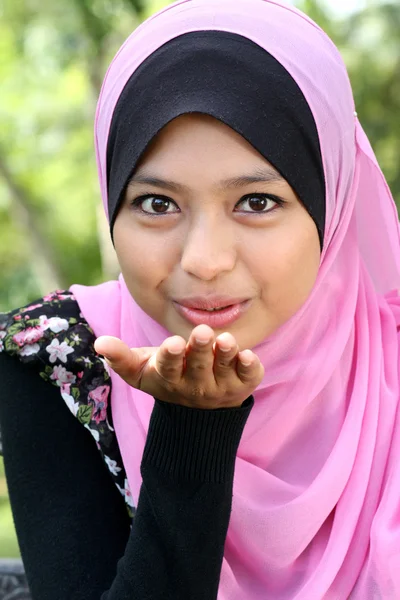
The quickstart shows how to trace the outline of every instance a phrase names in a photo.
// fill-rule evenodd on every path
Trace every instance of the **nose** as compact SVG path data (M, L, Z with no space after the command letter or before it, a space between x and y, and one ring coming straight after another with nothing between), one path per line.
M236 252L234 236L228 224L223 224L217 221L212 222L203 220L193 224L188 232L186 237L181 260L181 266L184 271L204 281L210 281L216 278L221 274L232 271L236 262Z

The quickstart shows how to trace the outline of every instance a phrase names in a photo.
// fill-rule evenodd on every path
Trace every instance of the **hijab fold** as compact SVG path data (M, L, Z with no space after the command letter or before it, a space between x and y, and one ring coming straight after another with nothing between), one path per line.
M97 161L104 207L108 216L107 146L114 110L129 79L148 57L175 38L195 31L222 31L243 36L273 56L296 82L309 106L318 132L325 186L325 217L321 263L316 283L305 305L282 327L254 349L265 366L265 377L255 393L255 404L245 428L237 454L232 512L226 543L218 596L219 600L347 600L397 600L400 596L400 440L398 408L399 386L400 253L399 226L395 205L367 138L357 118L349 80L338 51L322 30L300 11L275 0L183 0L165 8L134 31L117 54L105 78L98 105L95 128ZM131 347L158 346L170 333L153 320L133 301L121 274L118 280L93 287L72 286L83 314L97 335L117 335ZM112 372L112 409L114 424L133 498L137 502L141 482L140 467L153 401L149 396L130 387Z

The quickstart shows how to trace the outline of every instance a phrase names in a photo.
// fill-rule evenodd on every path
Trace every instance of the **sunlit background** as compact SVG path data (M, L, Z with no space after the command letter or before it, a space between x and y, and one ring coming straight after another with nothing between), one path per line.
M101 211L92 139L93 120L96 100L107 65L121 43L143 18L170 2L142 0L0 0L0 312L25 304L54 289L68 287L73 283L95 284L117 275L117 267L104 216ZM359 117L369 136L396 200L400 200L400 0L299 0L291 2L304 10L324 28L341 50L350 73ZM0 557L17 556L19 552L14 533L2 466L0 461Z

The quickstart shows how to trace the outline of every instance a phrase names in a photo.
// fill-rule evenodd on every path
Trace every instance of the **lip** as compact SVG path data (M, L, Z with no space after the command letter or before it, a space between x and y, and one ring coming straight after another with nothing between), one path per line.
M199 304L203 304L202 308L197 308L185 305L180 302L173 301L174 307L181 316L194 325L205 324L216 329L223 328L235 322L247 311L251 304L251 299L233 303L226 307L216 312L209 312L204 308L214 308L227 305L222 303L216 305L214 300L212 304L210 299L197 299ZM207 301L209 306L205 306Z
M226 307L243 303L249 299L245 297L235 297L224 295L209 295L207 296L193 296L180 299L178 298L174 299L175 302L185 307L193 309L202 310Z

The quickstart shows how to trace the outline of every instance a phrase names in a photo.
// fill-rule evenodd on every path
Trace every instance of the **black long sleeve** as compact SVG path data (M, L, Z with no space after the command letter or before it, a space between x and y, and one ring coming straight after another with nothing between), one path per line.
M155 401L141 468L143 479L137 511L131 529L123 500L106 469L89 433L73 416L64 404L58 390L41 379L34 368L20 364L16 358L1 354L0 359L0 423L9 493L22 556L34 600L211 600L217 596L224 546L231 508L233 475L237 446L253 402L250 398L241 408L212 411L195 410Z

